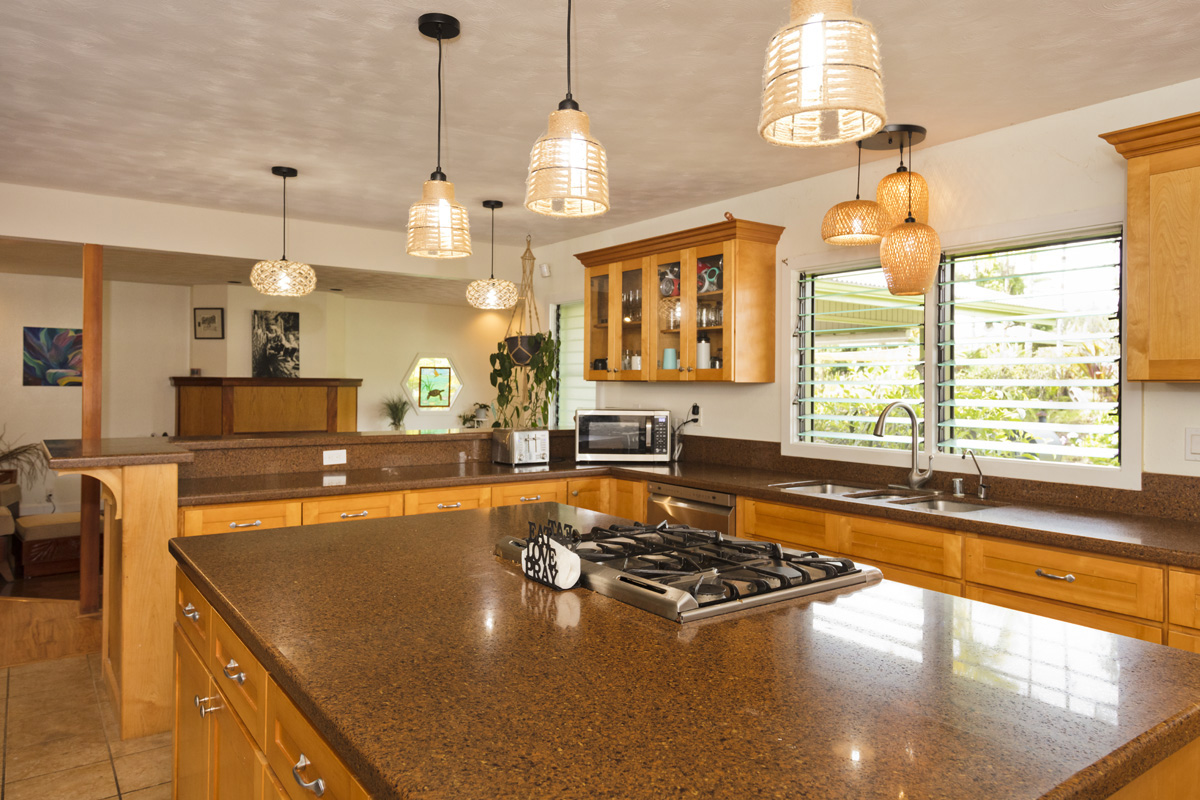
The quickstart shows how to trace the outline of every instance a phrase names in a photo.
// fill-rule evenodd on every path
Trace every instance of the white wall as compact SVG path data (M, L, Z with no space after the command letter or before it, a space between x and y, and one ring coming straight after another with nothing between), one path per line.
M1126 162L1098 134L1196 111L1200 79L1021 124L955 142L937 144L937 130L931 130L927 144L916 147L914 168L928 179L931 190L931 224L938 230L947 249L1065 232L1124 220ZM545 293L556 302L582 298L582 268L572 254L721 220L724 210L743 218L787 227L778 246L779 267L776 346L779 357L777 376L786 375L791 345L790 268L817 269L839 264L866 263L878 255L869 248L837 248L821 242L819 224L829 206L851 197L855 176L851 169L711 204L543 248L538 257L555 265L554 283ZM602 406L665 407L681 413L694 401L703 404L705 426L688 428L698 434L769 441L783 441L787 391L778 384L747 386L601 384L598 395ZM1200 462L1183 461L1183 428L1200 425L1200 386L1181 384L1146 384L1142 413L1124 421L1127 432L1143 427L1144 471L1200 476ZM871 187L897 166L895 154L863 165L864 196L872 196Z
M102 434L107 437L138 437L174 431L174 399L168 377L187 373L190 326L189 293L185 287L106 282L104 298L103 395ZM81 390L75 387L27 387L22 384L22 327L82 328L82 279L0 274L0 426L6 426L8 440L22 443L58 438L78 438L81 433ZM43 483L23 486L23 514L51 510L43 501L47 491L52 491L59 510L77 510L79 501L78 478L47 476Z

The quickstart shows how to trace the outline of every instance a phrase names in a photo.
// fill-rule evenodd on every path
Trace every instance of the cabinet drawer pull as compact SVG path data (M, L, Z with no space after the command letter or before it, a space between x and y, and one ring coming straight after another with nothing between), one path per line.
M450 504L446 504L442 503L437 504L437 509L451 509L458 508L462 506L462 501Z
M359 518L368 516L369 512L368 510L364 510L364 511L357 513L352 514L343 512L340 516L343 519Z
M229 679L234 681L240 685L244 684L246 677L244 671L240 671L238 663L231 658L228 664L223 667L223 674ZM235 671L231 673L231 670Z
M262 520L255 520L254 522L244 523L239 523L233 522L228 526L232 529L255 527L262 526Z
M312 792L315 796L320 797L325 793L325 783L322 778L317 778L312 781L307 782L302 778L300 773L311 763L303 753L301 753L297 762L294 766L292 772L294 779L302 788Z
M572 492L572 496L578 497L579 495L579 490L573 490Z
M532 502L541 500L541 495L540 494L530 497L522 496L519 498L521 502Z
M1076 579L1073 574L1068 574L1065 576L1056 575L1046 572L1040 568L1036 568L1035 573L1037 576L1060 581L1064 581L1070 583L1074 582Z
M208 714L219 710L224 707L219 705L213 706L207 705L217 698L209 697L202 698L198 695L194 695L194 704L199 711L200 716L203 718Z
M196 610L193 604L189 602L183 607L182 612L185 617L193 621L193 622L198 621L200 614L198 610Z

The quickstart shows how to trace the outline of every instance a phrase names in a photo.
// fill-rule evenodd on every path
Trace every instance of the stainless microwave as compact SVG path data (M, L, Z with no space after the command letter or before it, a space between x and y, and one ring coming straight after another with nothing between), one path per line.
M671 460L671 423L669 410L600 409L576 411L576 462L667 462Z

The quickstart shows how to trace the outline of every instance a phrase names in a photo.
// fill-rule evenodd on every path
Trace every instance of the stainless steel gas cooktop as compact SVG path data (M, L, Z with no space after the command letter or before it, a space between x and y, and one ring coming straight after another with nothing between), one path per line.
M883 575L874 567L858 565L848 559L788 549L776 543L733 538L714 531L700 530L684 525L661 524L652 527L637 523L627 526L595 527L588 533L558 530L552 538L581 558L580 586L676 621L686 622L803 596L881 580ZM521 565L528 539L508 535L496 544L496 555Z

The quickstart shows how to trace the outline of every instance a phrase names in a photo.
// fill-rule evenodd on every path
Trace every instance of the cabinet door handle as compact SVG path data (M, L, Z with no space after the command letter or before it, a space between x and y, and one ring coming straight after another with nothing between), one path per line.
M532 502L541 500L541 495L540 494L530 497L520 496L520 502Z
M262 526L262 520L255 520L254 522L244 523L239 523L233 522L228 526L232 529L255 527Z
M462 501L451 504L447 504L439 503L437 506L438 509L451 509L458 508L462 506Z
M1074 582L1076 579L1074 575L1069 573L1064 576L1055 575L1044 571L1040 568L1036 568L1035 573L1037 576L1060 581L1064 581L1070 583Z
M200 614L198 610L196 610L193 604L189 602L183 607L182 612L185 617L193 621L193 622L198 621Z
M292 772L294 778L298 785L307 790L312 792L315 796L320 797L325 793L325 783L322 778L317 778L312 781L306 782L300 774L311 763L303 753L301 753L297 762L294 766Z
M358 513L349 514L344 512L340 514L341 519L346 519L367 517L369 513L368 509L363 511Z
M210 697L201 698L199 695L194 695L194 704L199 711L200 716L203 718L208 714L219 710L224 707L219 705L213 706L207 705L216 698Z
M687 367L687 372L693 372L693 370L694 368L690 366Z
M244 684L246 677L244 671L240 671L238 663L232 657L223 668L224 675L229 679L234 681L240 685ZM236 671L231 674L231 670Z
M574 490L570 493L573 494L571 495L576 497L579 496L579 490Z

